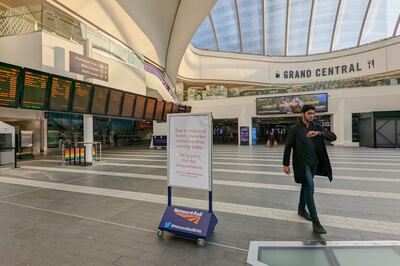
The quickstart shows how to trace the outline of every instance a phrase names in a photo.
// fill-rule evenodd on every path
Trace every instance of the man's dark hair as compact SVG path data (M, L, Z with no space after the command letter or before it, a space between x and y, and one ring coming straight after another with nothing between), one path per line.
M315 106L313 105L304 105L301 110L302 113L305 113L310 110L314 110L315 112Z

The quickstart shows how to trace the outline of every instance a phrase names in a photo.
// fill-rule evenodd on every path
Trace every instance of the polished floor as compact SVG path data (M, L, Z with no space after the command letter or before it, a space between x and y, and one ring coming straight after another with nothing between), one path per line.
M328 231L328 235L318 236L313 234L311 224L296 215L299 192L299 187L294 181L292 176L287 176L281 172L282 148L267 148L263 146L245 147L217 145L214 149L214 206L219 222L214 233L204 248L197 247L194 241L185 240L166 233L163 239L157 238L155 233L166 205L166 151L126 148L104 151L103 161L90 167L61 166L60 155L48 156L31 161L20 163L18 169L0 168L0 265L224 265L245 265L250 241L275 241L400 240L400 150L392 149L345 148L329 148L335 179L331 184L326 177L316 177L316 203L321 221ZM188 189L173 189L173 202L178 205L204 208L208 205L206 192Z

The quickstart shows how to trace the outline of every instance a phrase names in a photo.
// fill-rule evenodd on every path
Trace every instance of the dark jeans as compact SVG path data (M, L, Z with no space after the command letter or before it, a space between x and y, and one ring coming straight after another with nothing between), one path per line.
M305 210L306 205L309 212L313 222L318 222L319 220L317 213L317 212L314 199L314 180L313 180L315 172L315 169L308 165L306 165L305 176L305 183L303 183L301 187L300 198L299 206L298 207L300 211Z

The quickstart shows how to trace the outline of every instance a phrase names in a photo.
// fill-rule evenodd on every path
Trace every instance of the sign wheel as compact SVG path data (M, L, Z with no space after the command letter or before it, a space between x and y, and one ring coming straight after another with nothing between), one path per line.
M158 229L156 233L156 235L160 238L162 238L164 234L164 231L163 231L159 229Z
M204 247L206 243L207 242L203 239L197 239L197 246L202 247Z

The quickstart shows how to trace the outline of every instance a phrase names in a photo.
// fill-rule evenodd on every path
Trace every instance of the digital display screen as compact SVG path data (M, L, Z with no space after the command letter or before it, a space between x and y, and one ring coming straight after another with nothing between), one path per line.
M163 114L165 102L163 101L157 101L155 114L154 119L154 120L161 121L163 117Z
M146 99L144 96L136 96L136 101L134 113L134 118L143 119L145 105Z
M132 115L135 98L135 95L131 94L129 94L125 93L123 103L122 109L121 116L126 117L131 117Z
M109 99L108 110L107 114L111 116L119 116L120 114L121 103L122 103L123 92L117 91L111 91L110 94Z
M186 111L186 106L182 105L179 105L179 113L185 113Z
M73 96L72 112L84 113L88 113L90 100L91 92L92 88L92 84L78 81L75 81L74 98Z
M94 89L94 91L92 101L92 105L91 112L94 114L98 114L102 115L106 114L106 106L108 98L109 93L109 89L104 87L96 86L95 84Z
M46 100L47 96L48 86L50 75L46 73L41 72L32 70L24 70L24 84L22 94L22 107L26 108L37 109L45 109L47 102Z
M163 120L166 121L167 119L167 114L170 113L171 113L172 108L173 104L170 102L166 102L165 105L165 109L163 117Z
M240 139L241 145L249 145L249 127L240 127Z
M50 93L50 103L49 108L50 110L63 111L67 111L69 110L69 106L72 87L73 81L70 79L68 79L56 76L52 76L51 88Z
M19 77L21 72L21 68L15 66L7 65L0 64L0 106L18 107L18 99Z
M173 113L178 113L179 109L179 105L177 104L173 104L172 114Z
M148 98L147 101L146 107L145 118L147 120L153 120L154 111L155 109L157 100L152 98Z
M257 115L276 114L296 113L300 113L303 105L314 105L316 109L316 112L328 112L328 97L327 93L318 93L316 94L296 95L286 96L270 97L256 98L256 107Z

